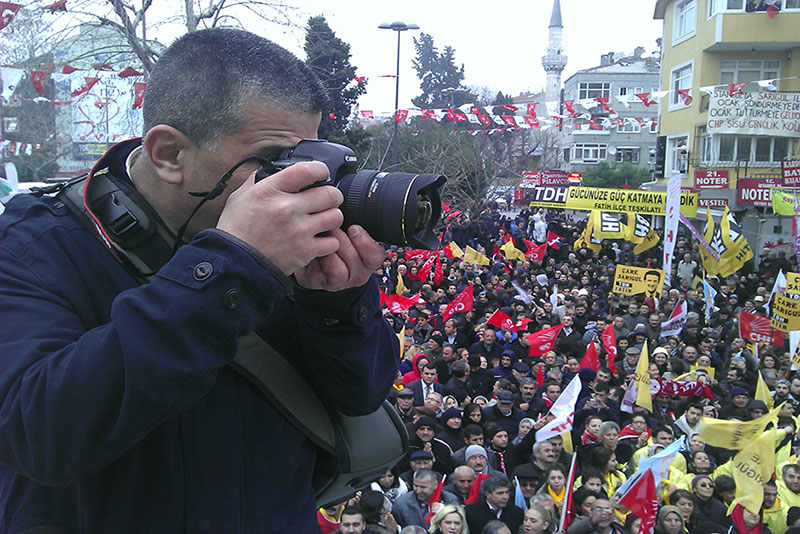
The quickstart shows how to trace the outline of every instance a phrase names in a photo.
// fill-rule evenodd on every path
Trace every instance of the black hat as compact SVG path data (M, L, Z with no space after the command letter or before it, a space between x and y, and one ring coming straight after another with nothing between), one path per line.
M407 387L404 387L396 393L397 398L398 397L413 397L414 395L414 391Z
M468 357L468 363L471 368L473 368L480 367L481 363L481 361L480 356L474 355L472 355Z
M411 461L420 460L433 460L433 456L429 451L419 450L411 453L409 460Z
M503 390L498 393L496 397L498 403L502 403L509 404L513 402L513 395L511 391Z
M524 362L520 361L517 361L517 362L513 364L512 369L521 373L526 373L530 371L530 367Z
M430 336L430 339L436 342L439 346L443 346L444 344L444 336L440 334L434 334Z
M434 430L438 427L436 423L431 417L425 416L421 416L417 421L414 426L415 431L419 429L420 427L424 426L428 426Z

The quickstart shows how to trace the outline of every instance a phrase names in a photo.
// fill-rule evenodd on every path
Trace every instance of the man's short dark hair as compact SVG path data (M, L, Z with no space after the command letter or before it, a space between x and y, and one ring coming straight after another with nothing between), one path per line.
M500 488L506 487L510 489L511 485L510 481L504 474L490 475L482 484L482 493L491 493Z
M610 385L606 382L600 382L595 385L594 390L596 393L599 392L603 392L608 393L610 390Z
M151 72L143 105L144 133L160 123L176 128L200 146L209 147L221 136L238 132L246 118L243 107L247 101L257 98L298 112L319 113L327 106L328 97L325 88L310 69L290 52L270 41L249 32L232 28L212 28L186 34L174 42L161 56Z
M435 364L430 362L426 364L425 364L423 368L426 369L438 370Z
M361 522L364 522L365 520L364 512L357 506L348 506L343 509L341 516L342 517L345 515L355 516L357 515L361 517Z
M488 522L483 528L479 534L497 534L503 530L501 529L508 529L508 526L503 522L499 520L495 519Z
M665 424L660 424L654 429L652 434L655 438L658 434L662 432L666 432L673 436L675 435L674 429L670 426Z
M464 430L464 437L468 439L470 437L479 436L483 436L483 429L478 425L473 423L465 426L463 432Z

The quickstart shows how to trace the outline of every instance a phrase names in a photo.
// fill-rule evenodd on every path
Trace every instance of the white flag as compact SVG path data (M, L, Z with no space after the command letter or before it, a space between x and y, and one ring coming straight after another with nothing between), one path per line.
M631 380L628 384L625 394L623 398L620 406L620 410L627 413L633 413L633 407L635 404L637 397L637 390L635 381Z
M665 274L664 283L672 287L670 281L674 250L676 242L680 212L681 179L681 175L676 173L672 175L667 186L667 194L665 210L666 214L663 243L663 267Z
M575 411L575 405L582 388L582 384L580 380L579 376L575 376L564 391L561 394L552 406L549 413L556 418L536 432L536 442L541 442L553 437L572 430Z
M22 78L24 71L20 69L4 67L0 67L0 77L2 77L2 92L0 95L5 102L9 102L9 101L17 86Z
M688 306L686 301L682 301L673 311L669 319L662 324L661 327L660 335L664 337L668 337L680 334L687 320L688 312Z
M769 304L776 292L784 294L787 286L787 280L781 268L780 269L772 289L769 297L764 305L766 311L769 317Z
M614 493L620 498L625 495L628 491L646 470L651 470L657 489L661 486L664 479L668 477L669 468L674 458L683 446L686 437L683 436L659 452L652 456L643 458L639 463L638 470Z
M708 282L704 277L703 282L703 287L705 306L705 318L707 323L710 322L712 313L715 309L714 303L717 292Z

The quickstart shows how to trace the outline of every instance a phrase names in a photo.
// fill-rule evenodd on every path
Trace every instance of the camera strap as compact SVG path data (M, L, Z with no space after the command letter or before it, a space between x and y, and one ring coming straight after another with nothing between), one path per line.
M408 435L404 424L394 408L386 401L373 413L363 416L351 417L329 408L319 397L312 387L284 356L255 331L239 338L239 346L231 367L255 386L278 411L317 446L318 452L312 483L319 508L339 503L381 476L405 455L409 447ZM68 181L57 189L56 195L133 275L140 284L148 283L149 277L142 274L156 271L169 259L174 238L157 215L131 184L132 193L109 171L94 172L90 183L85 178ZM104 237L104 230L124 239L110 244ZM106 204L108 209L98 210L93 202L98 199ZM86 204L92 207L95 217L87 209Z

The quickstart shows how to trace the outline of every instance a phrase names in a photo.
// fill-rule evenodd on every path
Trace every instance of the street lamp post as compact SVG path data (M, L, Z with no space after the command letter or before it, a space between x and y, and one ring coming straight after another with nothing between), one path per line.
M420 27L415 24L408 24L397 21L392 23L384 23L379 25L379 29L387 29L397 32L397 46L396 69L396 80L395 105L394 126L392 142L392 164L395 168L397 164L397 144L398 128L397 115L399 107L399 78L400 56L400 33L407 30L416 30Z

